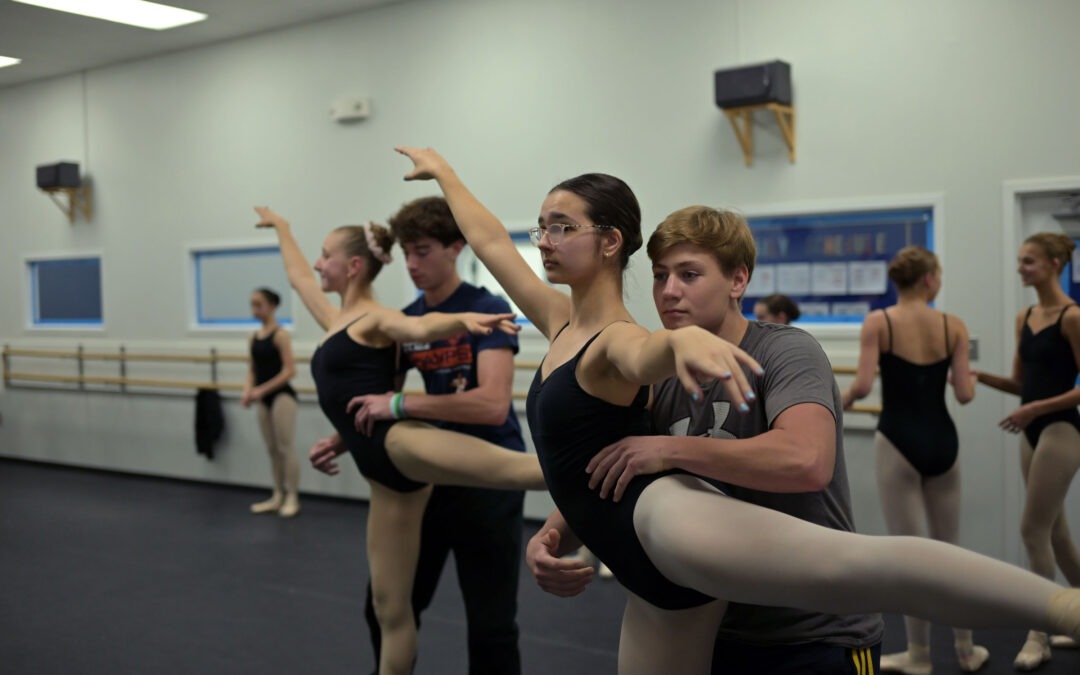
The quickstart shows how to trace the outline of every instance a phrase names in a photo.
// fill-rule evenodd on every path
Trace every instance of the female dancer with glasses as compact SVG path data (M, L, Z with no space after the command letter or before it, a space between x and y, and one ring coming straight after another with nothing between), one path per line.
M722 379L735 407L746 412L755 398L747 375L768 376L746 353L696 326L650 333L635 324L622 299L622 273L632 252L641 246L640 212L634 195L622 180L603 174L588 174L559 183L544 199L535 233L548 281L570 286L569 297L550 287L533 273L498 220L474 198L444 159L431 149L397 148L415 164L405 179L434 179L439 183L469 244L515 302L551 343L529 392L529 424L550 491L568 528L607 564L630 593L624 617L619 659L621 673L709 672L712 646L727 600L756 604L797 607L840 614L886 609L957 625L1021 625L1028 621L1080 634L1080 591L1068 590L1016 567L936 541L907 537L869 537L830 529L726 497L712 485L687 473L665 472L633 479L619 501L604 500L590 486L586 467L593 455L625 435L648 434L648 386L675 374L692 397L702 397L698 379Z
M387 228L374 224L340 227L328 234L314 266L322 282L316 282L286 220L267 208L255 208L261 219L257 226L276 230L288 279L325 334L310 363L321 407L338 433L315 444L308 453L315 468L332 475L339 471L335 458L348 450L371 488L367 533L367 551L370 567L373 604L383 639L378 672L383 675L411 672L416 652L416 625L411 606L411 592L419 550L421 524L432 483L503 489L544 489L545 485L535 455L508 450L468 435L439 429L404 417L399 405L393 422L376 422L370 437L359 432L347 407L353 396L382 393L395 388L398 342L423 342L467 332L486 334L495 328L516 333L511 314L429 313L415 318L377 303L370 284L387 262L393 240ZM326 291L341 295L341 307L335 307L326 297Z

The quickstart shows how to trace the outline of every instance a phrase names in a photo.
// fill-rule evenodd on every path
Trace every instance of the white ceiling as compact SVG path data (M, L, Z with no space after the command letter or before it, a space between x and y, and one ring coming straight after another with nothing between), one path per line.
M164 3L206 13L210 17L201 22L165 31L148 30L31 6L7 0L0 0L0 55L21 58L22 64L0 69L0 88L178 50L342 15L402 0L158 0Z

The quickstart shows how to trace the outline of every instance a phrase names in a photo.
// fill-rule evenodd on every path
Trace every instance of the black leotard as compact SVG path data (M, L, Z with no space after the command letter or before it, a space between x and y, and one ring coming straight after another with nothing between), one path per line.
M1078 370L1071 346L1060 330L1065 312L1074 305L1070 303L1062 310L1056 323L1033 334L1028 323L1033 308L1029 308L1021 333L1019 349L1023 372L1021 394L1022 403L1051 398L1069 391L1075 387ZM1060 421L1069 422L1080 431L1080 414L1075 407L1050 413L1036 418L1023 430L1032 448L1036 447L1039 437L1044 429L1052 423Z
M423 488L425 484L409 479L394 466L388 455L385 445L385 438L394 421L375 422L372 436L365 436L354 428L354 416L346 411L348 403L354 396L366 394L381 394L394 389L396 369L396 345L380 348L373 348L358 343L349 336L347 327L327 338L311 358L311 370L316 386L320 406L341 437L363 476L399 492L409 492Z
M958 454L958 434L945 404L945 392L951 359L948 355L938 362L927 364L915 364L894 354L892 327L887 312L883 310L889 332L889 350L881 354L879 362L882 391L882 411L877 428L921 475L929 477L943 474L953 467ZM947 352L949 345L947 316L943 316L945 327L945 343Z
M277 327L264 338L259 338L256 333L252 338L250 350L256 385L260 385L270 380L281 372L283 364L279 350L273 342ZM288 382L281 387L264 395L260 402L270 408L274 400L279 394L286 394L296 399L296 392Z
M527 416L535 447L551 495L571 529L598 558L603 561L626 588L656 606L665 609L681 609L703 605L713 599L697 591L675 584L664 577L651 561L638 540L633 521L635 503L647 485L669 472L633 478L620 502L599 498L599 490L590 489L585 468L591 458L604 447L626 436L650 434L650 424L647 412L648 387L642 387L629 407L613 404L586 393L577 381L576 370L581 357L597 336L593 336L572 359L553 370L545 381L539 368L528 393Z

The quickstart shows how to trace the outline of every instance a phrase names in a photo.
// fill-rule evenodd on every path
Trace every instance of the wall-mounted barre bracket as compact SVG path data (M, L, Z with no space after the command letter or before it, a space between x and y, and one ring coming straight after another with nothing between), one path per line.
M751 166L753 154L752 113L758 110L770 110L775 114L779 127L789 151L789 160L794 164L796 155L796 138L794 122L795 111L793 106L776 103L761 104L724 109L724 113L730 122L744 154L745 166Z
M68 217L69 223L74 224L76 211L82 214L85 220L89 221L92 216L92 191L89 184L85 184L78 187L59 187L41 188Z

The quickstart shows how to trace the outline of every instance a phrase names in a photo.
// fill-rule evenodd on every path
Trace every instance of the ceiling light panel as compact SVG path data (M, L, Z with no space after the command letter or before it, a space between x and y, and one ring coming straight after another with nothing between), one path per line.
M207 14L142 0L14 0L20 3L155 30L164 30L201 21L207 18Z

